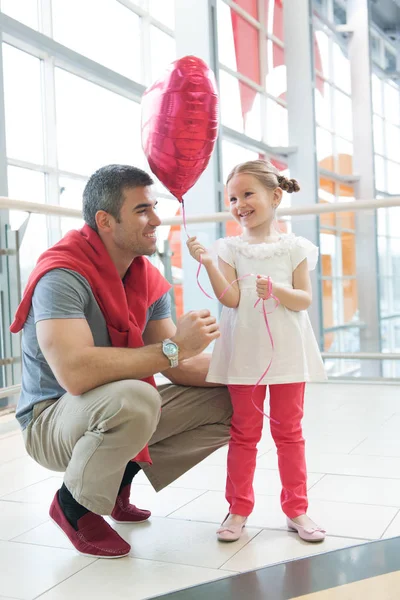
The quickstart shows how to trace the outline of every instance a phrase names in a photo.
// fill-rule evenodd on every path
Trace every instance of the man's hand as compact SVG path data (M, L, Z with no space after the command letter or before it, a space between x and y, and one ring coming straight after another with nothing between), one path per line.
M204 309L199 311L192 311L182 316L178 321L176 334L172 340L179 346L179 356L180 360L185 360L201 353L209 344L220 336L219 328L215 317L210 316L210 311Z

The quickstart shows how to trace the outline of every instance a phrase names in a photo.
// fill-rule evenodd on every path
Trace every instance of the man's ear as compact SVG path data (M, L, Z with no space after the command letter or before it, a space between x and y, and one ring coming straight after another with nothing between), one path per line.
M115 220L112 215L111 215L105 211L101 210L100 210L96 213L95 217L97 228L99 232L103 232L105 233L110 231L112 225Z

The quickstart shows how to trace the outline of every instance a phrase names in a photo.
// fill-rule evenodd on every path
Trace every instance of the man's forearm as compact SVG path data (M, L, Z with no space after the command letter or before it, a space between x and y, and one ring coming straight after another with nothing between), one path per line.
M168 366L169 362L162 352L162 344L158 343L136 349L126 348L104 347L89 347L80 351L68 361L64 361L62 369L55 369L55 374L60 384L71 394L78 395L105 384L124 379L143 379L162 371Z

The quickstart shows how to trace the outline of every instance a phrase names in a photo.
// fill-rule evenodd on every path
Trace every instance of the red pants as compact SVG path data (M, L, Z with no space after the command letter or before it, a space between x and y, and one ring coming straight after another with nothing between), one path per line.
M277 448L280 477L282 485L281 504L284 513L291 519L307 512L308 505L307 494L307 475L305 457L305 444L302 433L301 423L303 415L305 383L294 383L292 384L270 385L270 415L279 425L270 420L271 433ZM229 443L227 473L226 498L230 506L230 513L247 516L252 512L254 505L253 479L256 465L257 445L261 437L264 418L256 409L251 400L253 386L239 385L229 385L229 389L233 407L233 415L231 423L231 438ZM266 386L261 385L254 391L253 400L262 411L266 392Z

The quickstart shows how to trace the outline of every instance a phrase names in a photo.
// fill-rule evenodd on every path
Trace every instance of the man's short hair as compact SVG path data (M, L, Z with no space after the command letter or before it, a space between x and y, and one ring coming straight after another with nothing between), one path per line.
M119 222L120 218L120 213L124 200L124 190L131 188L151 186L154 182L152 178L144 171L134 166L113 164L100 168L91 176L86 185L83 194L83 215L85 223L97 232L96 218L96 214L100 209L110 214Z

